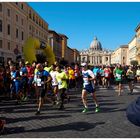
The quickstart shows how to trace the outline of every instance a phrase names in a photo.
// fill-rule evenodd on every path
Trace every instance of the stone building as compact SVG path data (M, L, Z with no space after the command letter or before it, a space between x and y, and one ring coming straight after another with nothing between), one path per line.
M137 61L137 56L136 58L137 54L137 50L136 41L136 37L132 37L134 38L128 43L128 65L132 64L131 63L131 61Z
M136 34L136 49L137 47L136 56L136 61L137 59L139 66L140 64L140 23L136 28L135 30Z
M80 53L80 57L81 63L83 62L87 62L89 66L90 64L90 66L97 65L110 65L111 63L111 55L112 51L107 50L103 50L101 43L100 43L96 37L95 37L93 41L91 42L90 47L89 49L81 51Z
M55 55L55 59L59 62L59 61L62 57L62 41L63 39L59 34L52 30L49 30L49 39L48 37L49 43Z
M120 47L113 52L112 51L111 60L111 64L117 64L118 63L122 65L128 65L128 45L121 45Z
M37 12L30 7L27 3L23 2L1 2L0 5L0 63L7 63L8 60L11 59L15 61L16 59L24 57L23 56L23 45L26 40L29 36L36 37L41 41L46 42L48 41L48 23L39 16Z

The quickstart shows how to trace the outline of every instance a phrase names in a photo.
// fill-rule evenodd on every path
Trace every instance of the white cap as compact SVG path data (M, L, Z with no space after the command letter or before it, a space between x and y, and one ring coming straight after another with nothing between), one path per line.
M88 65L86 63L82 63L81 66L83 66L83 67Z

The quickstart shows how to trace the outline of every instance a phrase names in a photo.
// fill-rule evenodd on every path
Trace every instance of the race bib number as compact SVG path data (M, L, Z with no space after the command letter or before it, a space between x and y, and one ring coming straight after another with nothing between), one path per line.
M109 77L109 73L105 73L105 77Z
M37 80L37 86L41 86L41 79L39 78L37 78L36 82Z
M59 86L62 85L62 81L59 81L58 84Z
M89 82L88 78L84 78L83 81L84 81L84 85L88 85L89 83Z
M117 79L120 80L121 80L121 74L116 74Z
M23 74L22 70L21 72L20 70L20 76L24 75Z

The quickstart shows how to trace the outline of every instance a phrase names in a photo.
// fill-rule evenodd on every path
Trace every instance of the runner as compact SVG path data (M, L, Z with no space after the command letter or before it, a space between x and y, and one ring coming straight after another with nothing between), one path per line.
M116 83L118 87L119 93L118 91L118 96L122 95L121 94L122 87L123 75L124 73L122 69L120 64L118 64L116 68L114 70L114 75Z
M130 94L133 94L134 84L135 74L132 66L130 66L126 73L128 83L130 91L129 95Z
M69 76L68 74L69 82L68 86L69 88L70 89L76 88L76 82L75 77L75 73L71 66L68 67L68 72Z
M98 76L99 78L100 68L99 70L98 66L94 66L93 70L92 71L95 77L94 81L94 85L97 86L99 85L99 81Z
M139 65L136 71L137 82L140 82L140 67Z
M28 82L28 76L27 78L28 72L24 62L21 61L19 64L20 68L21 84L21 87L23 95L22 100L25 101L27 100L28 96L27 96Z
M105 83L106 88L109 88L110 86L110 81L111 71L109 67L110 66L106 66L104 69Z
M93 81L95 78L95 76L91 70L87 69L87 65L86 63L82 63L81 67L82 66L83 83L82 98L83 103L84 107L83 111L81 112L86 113L88 111L87 98L86 100L87 92L90 93L95 103L96 107L95 112L99 112L99 105L97 99L96 100L95 87Z
M102 65L100 69L100 73L99 71L100 74L101 82L103 89L105 86L105 77L104 70L104 66Z
M80 71L78 65L76 63L74 69L75 78L75 82L76 86L75 85L76 89L76 91L79 86L80 88L79 83L80 85L79 81L80 83L79 79L80 75Z
M58 82L56 78L57 71L56 70L56 65L53 64L52 66L52 70L51 70L50 74L52 78L52 88L54 96L57 98L58 94Z
M20 86L20 74L18 70L16 70L15 66L11 65L10 67L11 81L11 96L12 98L15 97L17 101L17 104L20 103L22 94L21 95Z
M43 70L43 66L41 64L37 64L37 69L39 71L35 74L34 79L35 83L38 96L38 108L36 114L37 115L41 114L40 113L40 110L43 105L44 101L45 94L47 89L46 90L47 86L47 83L51 81L51 79L52 79L50 75L47 71Z
M46 61L44 63L44 70L48 72L52 71L51 70L51 67L49 67L49 63L50 62Z
M60 105L59 110L63 110L64 108L64 104L65 96L66 98L65 92L67 88L68 87L67 82L68 77L65 72L61 70L60 66L59 65L56 67L57 75L56 73L56 78L58 82L58 91L59 89L58 94L59 101L60 99L61 101Z

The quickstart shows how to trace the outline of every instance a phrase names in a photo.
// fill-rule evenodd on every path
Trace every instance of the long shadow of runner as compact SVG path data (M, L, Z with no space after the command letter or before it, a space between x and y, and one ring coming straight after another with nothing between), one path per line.
M40 129L25 130L24 127L19 127L7 128L6 130L7 134L14 134L18 133L33 132L53 132L64 131L68 130L83 131L87 131L87 130L95 128L96 126L105 124L105 122L87 123L89 122L72 122L74 123L62 124L64 125L51 126L39 128ZM71 137L72 139L72 136Z
M6 118L6 120L7 124L12 123L20 122L34 120L39 120L48 119L61 118L71 117L71 115L54 115L56 116L52 115L54 116L50 115L52 116L36 116L26 117L20 118L22 117L18 118L13 118L15 119L11 118Z

